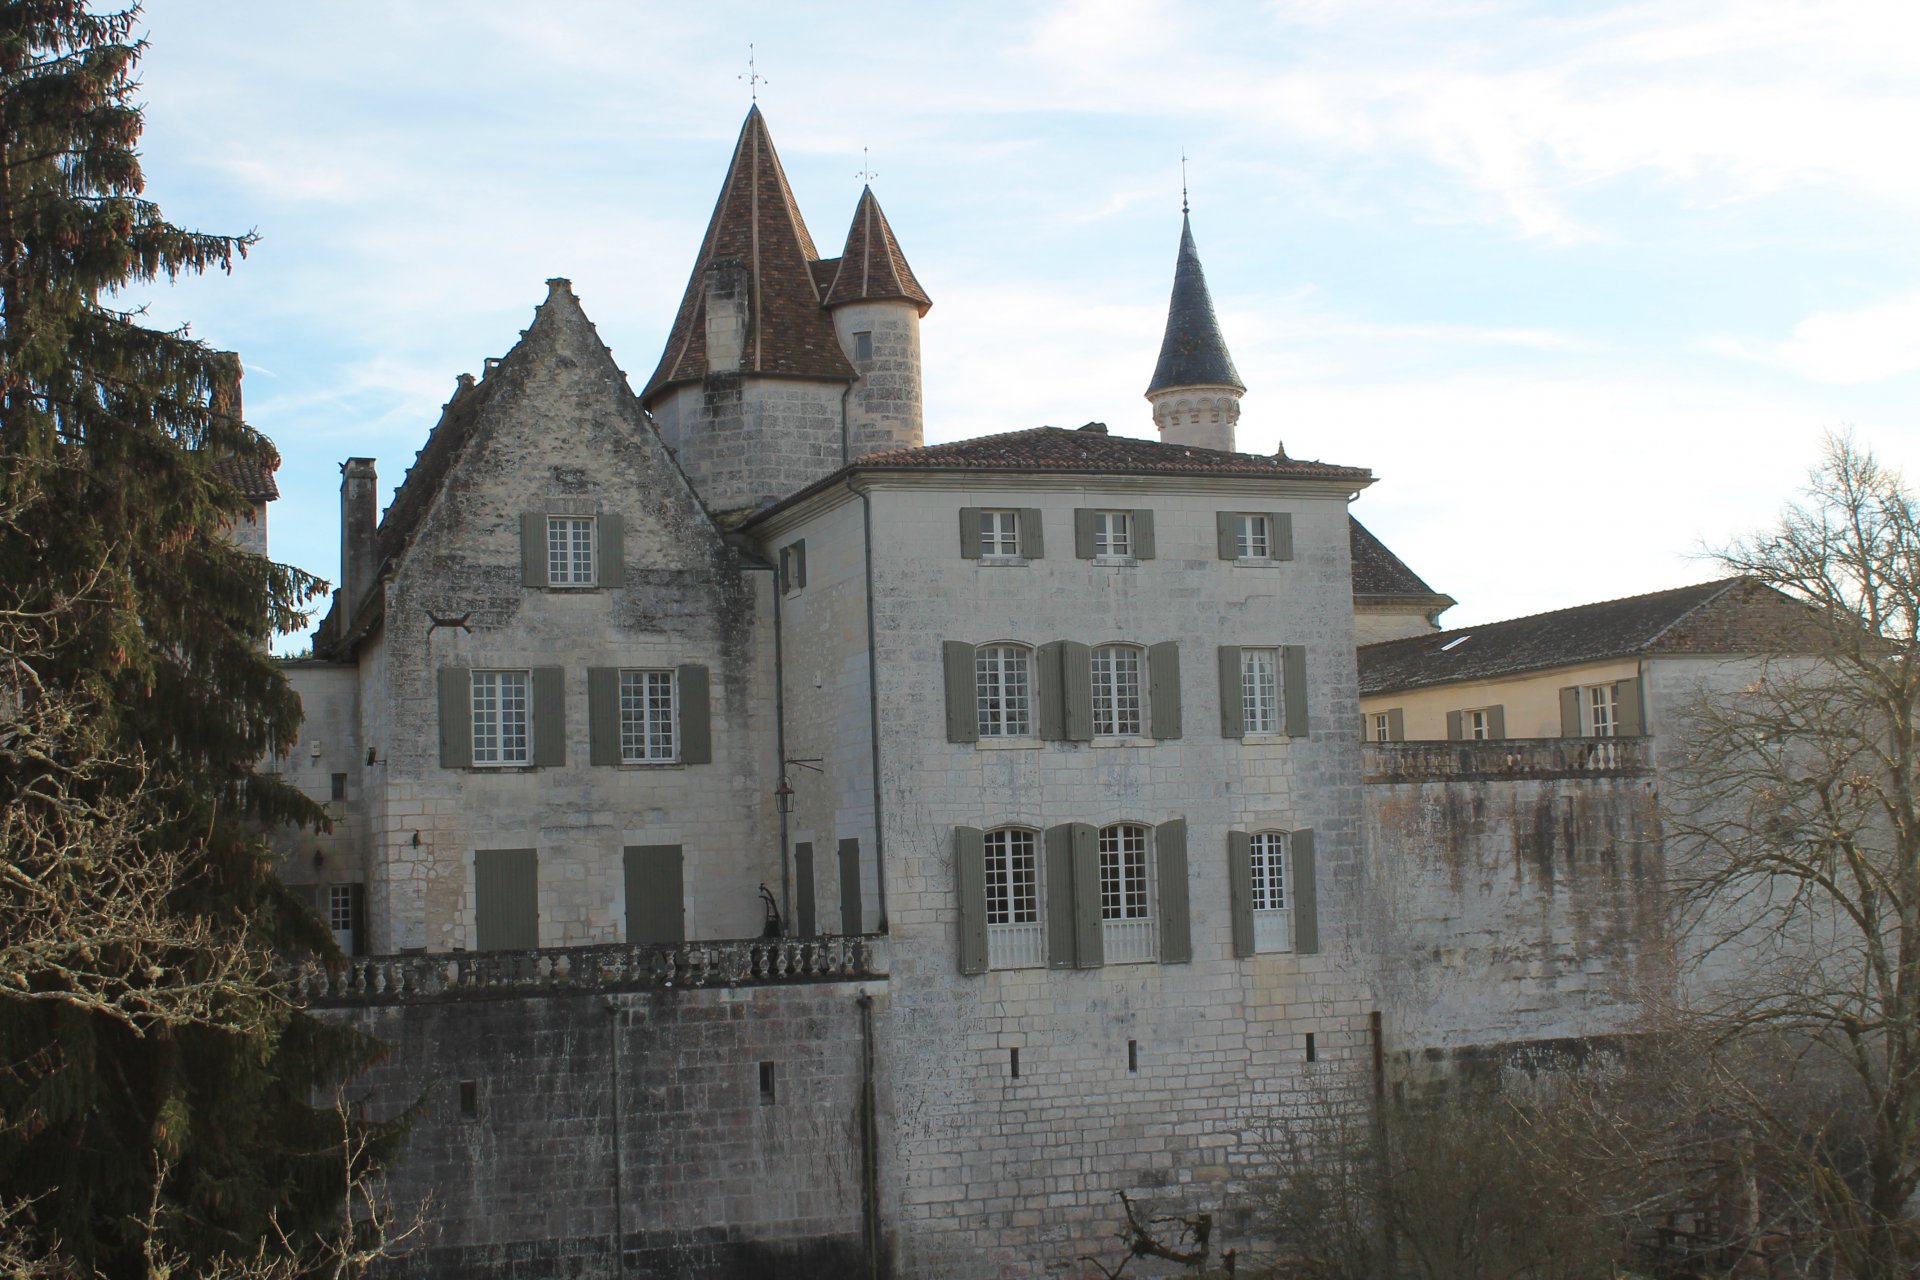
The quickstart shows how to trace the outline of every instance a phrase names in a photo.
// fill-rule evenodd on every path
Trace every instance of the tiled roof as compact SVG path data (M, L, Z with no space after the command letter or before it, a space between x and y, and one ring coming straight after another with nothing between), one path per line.
M1074 430L1044 427L870 455L853 464L853 470L924 471L947 470L1013 471L1096 474L1186 474L1264 478L1340 479L1365 484L1373 479L1369 470L1272 456L1236 453L1108 434L1101 423Z
M1357 653L1361 695L1395 692L1443 684L1502 677L1596 661L1668 653L1751 653L1820 647L1820 622L1805 606L1776 591L1741 577L1728 579L1361 647Z
M1175 387L1202 386L1230 386L1244 390L1221 333L1187 217L1185 213L1165 334L1148 393Z
M1350 543L1354 595L1358 598L1381 598L1402 597L1451 604L1452 599L1434 590L1356 519L1350 518Z
M276 455L263 459L225 458L214 465L223 479L249 501L260 502L277 500L280 496L275 475L281 460Z
M837 268L824 295L824 305L829 308L856 301L902 299L916 303L923 317L932 304L909 265L869 185L862 191Z
M646 402L670 385L706 377L706 270L717 262L737 262L746 272L748 292L748 320L739 372L850 380L857 376L838 343L831 317L823 310L812 263L819 258L775 151L763 117L756 106L749 111L660 363L640 397Z

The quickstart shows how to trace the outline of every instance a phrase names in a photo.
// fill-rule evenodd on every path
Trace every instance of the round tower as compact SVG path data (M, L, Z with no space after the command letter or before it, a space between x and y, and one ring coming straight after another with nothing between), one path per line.
M932 304L911 269L869 185L860 196L841 257L834 263L820 265L832 270L821 304L831 313L841 348L859 376L848 397L846 459L923 444L922 385L919 324Z
M1192 235L1189 216L1183 206L1183 226L1165 334L1155 371L1146 393L1163 443L1228 451L1235 451L1235 430L1244 389L1224 342Z

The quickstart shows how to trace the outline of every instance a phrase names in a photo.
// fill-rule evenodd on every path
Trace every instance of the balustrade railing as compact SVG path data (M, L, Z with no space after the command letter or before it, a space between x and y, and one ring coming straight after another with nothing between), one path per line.
M1365 743L1363 754L1364 775L1367 782L1578 776L1630 776L1651 772L1650 738L1641 737L1600 737L1592 738L1499 739L1475 741Z

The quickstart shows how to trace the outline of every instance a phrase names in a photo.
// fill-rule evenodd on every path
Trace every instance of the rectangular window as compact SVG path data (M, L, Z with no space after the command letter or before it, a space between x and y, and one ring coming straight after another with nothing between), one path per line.
M329 928L338 938L344 935L350 938L353 927L353 886L344 884L336 884L328 887L327 915Z
M1091 655L1093 731L1096 736L1121 737L1138 737L1142 732L1141 699L1141 650L1130 646L1117 645L1094 648Z
M1096 557L1109 557L1126 558L1133 554L1134 542L1132 530L1132 514L1128 511L1098 511L1093 514L1094 553Z
M859 363L873 360L873 346L872 333L868 331L853 333L854 347L854 360Z
M1271 734L1279 732L1279 703L1278 650L1271 648L1245 648L1241 650L1242 676L1243 731L1247 734Z
M1466 711L1463 716L1464 738L1471 740L1486 740L1492 737L1489 709L1475 709Z
M1261 952L1292 951L1291 928L1292 924L1287 882L1288 836L1283 832L1263 832L1250 836L1252 907L1255 950Z
M980 553L983 558L1012 558L1021 555L1019 531L1019 511L1010 509L982 509L979 514L980 526Z
M1238 557L1244 559L1269 559L1272 552L1272 532L1269 517L1263 514L1242 513L1235 517Z
M619 680L621 763L650 763L671 762L678 759L678 746L675 674L672 670L621 670Z
M548 537L548 584L553 587L590 586L595 584L594 542L595 522L593 518L549 516L547 521Z
M1588 718L1587 732L1594 736L1614 736L1617 732L1618 719L1614 686L1609 684L1586 687L1587 714Z
M477 765L519 765L531 762L530 671L475 671L471 673L472 743L472 764Z
M1045 933L1038 901L1037 844L1034 832L1017 829L1002 829L984 834L985 889L989 963L994 968L1038 967L1046 962Z
M1391 740L1391 729L1390 718L1387 713L1376 713L1371 716L1371 735L1373 740L1377 742L1387 742Z
M1025 737L1031 735L1029 652L1021 646L980 646L975 655L975 683L978 733L981 738Z
M1107 963L1145 962L1155 959L1156 931L1151 911L1147 828L1135 824L1120 824L1100 830L1098 848L1103 953Z

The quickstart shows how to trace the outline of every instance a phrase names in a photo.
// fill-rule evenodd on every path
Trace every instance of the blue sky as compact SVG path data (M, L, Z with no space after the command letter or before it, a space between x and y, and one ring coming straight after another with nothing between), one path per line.
M1180 151L1188 152L1196 237L1246 395L1240 447L1371 467L1380 480L1354 508L1418 573L1462 602L1444 620L1458 626L1714 577L1700 550L1765 524L1803 481L1827 429L1850 429L1885 459L1920 476L1920 166L1920 6L1905 2L1436 3L1330 0L1206 4L1111 0L966 5L715 4L154 0L143 69L149 190L175 221L209 230L259 230L261 245L237 271L157 291L151 314L243 354L248 415L285 455L271 529L274 554L332 579L337 569L337 462L372 455L390 495L460 374L509 349L553 276L566 275L636 386L652 371L747 104L746 41L757 45L761 104L815 239L831 254L846 234L868 147L878 195L935 307L923 325L928 441L1100 419L1122 434L1154 434L1143 392L1157 351L1179 230Z

